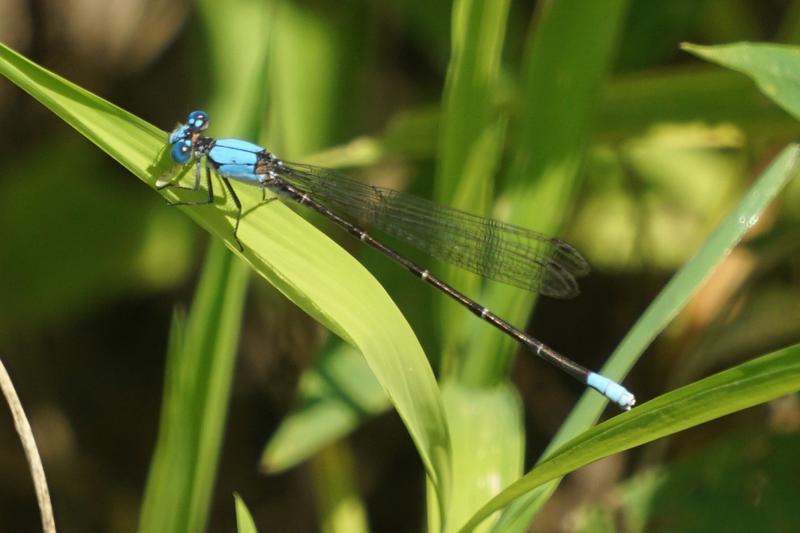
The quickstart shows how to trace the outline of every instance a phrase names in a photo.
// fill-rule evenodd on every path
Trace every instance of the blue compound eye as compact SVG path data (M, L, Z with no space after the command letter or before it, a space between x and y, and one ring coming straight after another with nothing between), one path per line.
M205 130L208 126L208 114L203 111L194 111L189 114L186 125L190 128L191 131L196 132Z
M184 140L184 141L173 144L171 151L171 155L174 161L179 164L184 164L188 162L191 157L191 150L192 144L190 140Z

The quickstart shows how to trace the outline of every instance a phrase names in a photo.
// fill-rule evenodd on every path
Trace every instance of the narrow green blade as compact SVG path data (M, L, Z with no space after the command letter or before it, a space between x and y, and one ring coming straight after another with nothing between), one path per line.
M254 521L247 507L242 498L238 494L234 494L237 525L237 533L257 533L257 529Z
M594 113L608 69L614 57L615 46L627 8L627 0L574 0L570 2L546 2L538 4L535 20L527 37L518 102L519 112L511 126L516 132L510 149L511 163L498 204L508 222L551 235L558 235L560 226L569 212L583 176L580 169L591 131ZM475 327L470 324L463 328L469 340L464 373L468 376L506 376L518 348L517 342L497 331ZM503 284L490 284L481 296L480 302L513 324L522 324L529 315L535 296Z
M454 2L451 18L451 54L443 98L435 186L437 199L443 203L475 213L488 214L493 196L494 179L501 157L507 122L506 112L498 107L501 84L501 64L509 6L508 0L459 0ZM499 376L493 375L473 376L469 387L460 382L471 378L460 371L464 360L462 326L465 322L465 310L445 297L437 297L440 320L436 321L443 338L442 371L448 380L444 396L448 419L453 436L453 495L443 521L432 497L428 499L428 529L436 532L441 522L449 532L473 513L475 508L518 477L522 471L522 452L524 437L521 421L521 404L513 388L498 384ZM449 268L443 277L469 295L477 292L480 281L477 276L456 268ZM495 358L495 353L472 354L485 360Z
M166 532L203 531L207 520L227 411L229 394L236 357L243 304L249 275L247 267L217 242L210 247L185 332L180 320L174 320L171 336L158 440L152 461L140 517L139 531L145 532L157 530Z

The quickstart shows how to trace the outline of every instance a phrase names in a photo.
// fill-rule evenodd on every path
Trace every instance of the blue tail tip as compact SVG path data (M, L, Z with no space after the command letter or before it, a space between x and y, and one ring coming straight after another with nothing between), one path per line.
M634 395L621 385L599 374L592 372L587 379L587 384L602 394L611 401L618 405L622 410L629 411L635 405L636 401Z

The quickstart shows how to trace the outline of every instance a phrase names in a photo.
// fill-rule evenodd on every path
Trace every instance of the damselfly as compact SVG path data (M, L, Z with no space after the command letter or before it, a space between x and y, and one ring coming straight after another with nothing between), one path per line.
M557 298L570 298L578 293L576 278L589 272L588 264L574 248L560 239L548 237L527 229L471 214L394 190L367 185L333 170L299 163L283 161L261 146L236 138L216 139L201 135L208 126L209 117L204 111L192 111L185 124L180 125L170 134L171 156L176 163L184 165L194 161L194 187L185 187L168 182L159 184L159 188L170 187L199 191L204 176L207 188L207 199L199 202L180 202L173 205L214 204L212 169L220 177L237 209L233 236L239 248L244 249L237 235L243 207L229 180L259 187L264 191L265 202L267 189L280 198L289 199L315 210L346 230L355 237L383 253L487 322L579 381L595 389L627 411L635 404L635 397L621 385L580 365L513 326L366 232L362 227L372 227L405 241L431 256L454 264L487 278Z

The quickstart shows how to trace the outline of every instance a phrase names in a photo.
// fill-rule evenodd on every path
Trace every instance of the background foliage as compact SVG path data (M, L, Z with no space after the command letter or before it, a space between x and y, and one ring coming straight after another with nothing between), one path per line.
M681 41L716 43L749 40L796 42L800 37L800 2L690 1L454 2L301 2L126 2L126 13L98 4L9 2L0 40L39 63L166 130L197 106L212 111L212 134L256 138L286 157L344 167L357 176L557 234L581 249L595 268L574 302L539 301L529 327L533 334L592 367L599 367L677 269L687 262L797 130L796 121L768 100L747 77L695 59L678 48ZM0 348L33 419L48 473L60 527L65 530L131 531L170 515L176 528L230 529L247 504L260 530L353 530L406 531L436 525L437 503L424 508L422 466L406 429L388 409L388 402L355 350L340 342L260 278L253 278L242 310L247 273L219 246L206 249L209 236L24 94L3 82L0 86L0 229ZM777 528L792 529L785 503L798 495L792 476L800 410L796 396L789 396L585 467L569 479L536 514L534 529L597 528L621 523L631 529L702 527L706 524L747 524L757 516ZM361 259L393 296L443 379L443 406L449 421L455 488L479 481L485 490L455 491L446 511L455 526L536 461L574 405L581 388L547 366L516 354L510 343L370 251L362 250L323 222L319 225ZM626 383L644 401L800 339L799 186L795 180L783 193L651 348ZM23 459L6 420L0 428L4 478L0 491L2 526L20 530L37 521ZM533 297L442 268L455 283L517 323L524 325ZM349 331L342 321L315 314L319 300L298 301L291 281L277 288L345 339ZM770 82L768 70L754 74L764 90L792 112L791 88ZM202 420L206 434L167 433L187 419ZM767 61L756 55L750 66L707 53L714 60L749 73ZM171 494L186 517L159 508ZM189 489L157 482L185 474ZM199 462L163 451L176 444ZM228 351L227 367L213 366L213 355ZM293 227L274 225L271 235L288 236ZM186 322L172 308L191 305ZM486 449L485 464L469 454Z

